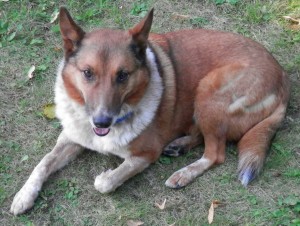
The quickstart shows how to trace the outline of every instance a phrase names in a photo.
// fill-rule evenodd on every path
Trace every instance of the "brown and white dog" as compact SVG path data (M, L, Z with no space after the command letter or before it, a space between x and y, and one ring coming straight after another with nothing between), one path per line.
M266 49L256 42L236 34L202 29L177 31L164 34L149 34L153 17L153 10L139 23L128 31L101 29L86 33L74 22L66 9L61 8L59 17L65 55L58 69L55 92L56 113L62 124L63 129L53 150L45 156L35 168L26 183L16 195L11 206L11 212L16 215L24 212L32 207L43 184L50 174L61 168L74 158L85 148L106 154L111 153L125 159L123 163L115 169L106 171L97 176L94 184L96 189L102 193L112 192L127 180L142 171L159 158L162 152L168 155L177 155L199 144L203 137L205 148L202 158L174 173L166 182L167 187L179 188L187 185L214 165L223 163L225 159L225 146L227 140L238 141L239 160L238 171L240 181L245 186L257 175L262 168L270 141L285 115L289 94L288 77L281 67Z

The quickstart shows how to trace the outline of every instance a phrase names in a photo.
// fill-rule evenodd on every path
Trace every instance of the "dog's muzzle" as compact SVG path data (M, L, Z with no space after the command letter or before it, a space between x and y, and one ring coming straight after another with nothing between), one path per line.
M97 117L93 117L93 124L96 126L93 129L96 135L100 136L104 136L108 134L110 130L110 128L109 128L112 122L113 118L111 117L104 116L101 116Z

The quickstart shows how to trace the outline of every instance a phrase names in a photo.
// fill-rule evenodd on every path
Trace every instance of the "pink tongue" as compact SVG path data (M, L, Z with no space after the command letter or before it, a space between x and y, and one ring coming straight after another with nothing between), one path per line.
M109 128L96 128L98 127L94 128L93 129L96 135L100 136L104 136L108 134L110 130Z

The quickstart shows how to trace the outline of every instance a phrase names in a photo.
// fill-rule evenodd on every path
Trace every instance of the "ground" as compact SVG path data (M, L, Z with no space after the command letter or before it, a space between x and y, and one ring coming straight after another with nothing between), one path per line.
M147 225L207 225L208 210L212 201L217 200L222 203L215 210L213 225L300 225L300 135L300 25L282 17L289 16L295 19L300 19L300 4L298 0L276 0L272 1L254 0L158 1L152 0L138 1L126 0L51 1L44 0L26 1L0 1L0 154L0 225L125 225L130 224L129 220L142 222ZM186 28L201 28L224 30L242 34L263 44L275 57L288 73L291 81L291 97L286 118L273 141L263 172L249 187L244 188L237 179L236 173L237 163L236 146L228 144L226 161L223 165L213 168L184 189L174 190L165 187L164 182L174 171L198 159L203 154L203 146L198 147L183 157L175 158L163 157L144 172L130 180L110 195L102 195L93 188L94 178L105 169L114 168L122 161L114 156L106 156L87 151L63 169L52 176L45 184L33 209L26 214L15 217L8 212L14 195L24 183L37 163L54 145L61 128L57 119L48 119L43 113L44 106L53 103L54 97L53 89L56 67L63 54L57 22L49 23L61 5L66 6L79 24L87 30L97 27L107 27L117 29L128 29L140 20L151 7L156 8L152 32L164 32ZM26 73L33 64L36 68L34 77L29 79ZM161 211L154 203L162 203L166 198L166 207Z

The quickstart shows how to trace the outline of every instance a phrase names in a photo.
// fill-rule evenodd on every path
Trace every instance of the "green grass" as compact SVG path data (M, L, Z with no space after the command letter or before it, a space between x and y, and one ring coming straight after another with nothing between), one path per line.
M300 146L300 32L281 16L286 15L299 17L300 5L297 0L278 0L272 1L245 0L169 1L165 0L159 1L111 1L107 0L87 1L48 1L44 0L28 1L0 1L0 154L0 225L126 225L128 220L143 221L147 225L170 225L175 222L179 225L208 225L207 216L210 203L217 198L223 204L215 210L215 217L212 225L299 225L300 191L300 170L299 166ZM241 186L236 177L237 159L236 147L232 146L227 147L227 158L224 164L210 170L186 188L179 190L172 190L165 187L164 182L174 171L198 159L204 151L202 145L186 155L178 158L163 157L144 172L128 181L112 194L102 195L93 188L94 178L104 170L110 168L115 168L122 160L112 156L105 156L91 152L84 153L62 170L50 177L43 187L34 207L29 213L16 217L9 214L10 205L15 194L22 186L34 167L46 153L51 150L61 129L58 121L45 118L42 113L44 105L54 102L54 86L56 67L63 54L57 21L50 23L52 17L62 4L67 6L77 22L88 31L96 27L107 27L115 29L128 29L140 20L150 8L155 7L153 31L157 32L200 27L230 31L244 35L261 43L273 53L283 67L287 70L291 80L291 98L286 119L274 140L262 174L247 189ZM37 66L33 79L27 78L27 72L32 65ZM160 210L155 206L155 202L160 202L166 198L166 209ZM174 14L187 16L186 19L172 17Z

